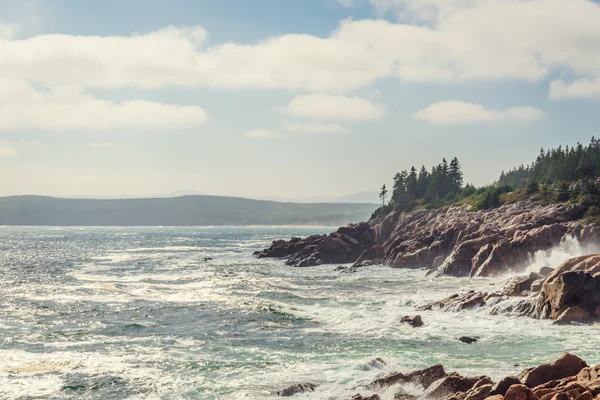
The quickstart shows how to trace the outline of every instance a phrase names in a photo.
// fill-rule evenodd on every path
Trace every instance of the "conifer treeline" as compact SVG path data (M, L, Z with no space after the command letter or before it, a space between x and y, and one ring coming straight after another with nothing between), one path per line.
M441 164L432 168L429 173L423 165L418 173L414 166L408 171L403 171L394 175L394 182L390 204L394 208L402 210L408 208L416 199L423 199L423 204L438 204L445 201L453 201L464 195L464 191L474 192L475 188L470 185L463 189L463 175L459 161L455 156L450 163L444 158Z
M530 165L522 165L507 172L502 172L498 183L502 185L509 185L515 188L522 188L531 183L552 184L561 182L564 183L573 182L581 180L589 180L600 176L600 140L592 137L590 144L584 147L581 143L571 147L567 146L563 148L562 146L546 151L542 148L535 162Z

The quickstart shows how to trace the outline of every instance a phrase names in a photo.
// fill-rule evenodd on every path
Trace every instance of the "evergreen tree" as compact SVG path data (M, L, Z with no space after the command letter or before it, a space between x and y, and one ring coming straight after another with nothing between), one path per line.
M451 189L451 192L458 193L463 189L463 175L459 161L456 157L451 160L449 170L449 177Z
M406 182L406 192L411 195L416 196L418 191L418 177L416 167L412 166L409 174L408 175Z
M385 205L385 202L388 191L385 184L382 187L381 191L379 195L382 201L382 207L386 206Z

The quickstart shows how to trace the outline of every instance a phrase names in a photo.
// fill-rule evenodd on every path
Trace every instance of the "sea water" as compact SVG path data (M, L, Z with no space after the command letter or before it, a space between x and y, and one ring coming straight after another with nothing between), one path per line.
M429 278L421 271L374 266L349 275L334 271L335 265L306 268L287 267L282 260L257 260L251 254L269 245L271 240L329 232L330 228L316 227L68 228L0 227L0 399L275 399L275 391L304 381L320 385L315 392L297 396L304 399L345 399L356 393L370 393L364 386L376 378L393 371L405 372L438 364L467 375L488 375L495 379L516 374L527 367L554 360L565 350L575 353L591 363L600 363L600 328L592 326L555 326L546 321L490 314L490 307L453 313L437 311L420 312L426 325L418 329L399 323L403 315L414 315L416 306L467 290L493 291L499 287L501 279ZM557 263L584 250L575 245L532 258L530 269L548 262ZM419 387L394 387L382 396L392 400L394 392L419 393ZM478 342L469 346L457 340L461 336L478 337ZM373 362L379 356L386 363Z

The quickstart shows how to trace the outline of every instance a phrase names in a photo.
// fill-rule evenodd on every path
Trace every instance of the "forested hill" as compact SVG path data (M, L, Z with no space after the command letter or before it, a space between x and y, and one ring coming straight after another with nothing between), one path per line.
M579 181L589 181L600 176L600 140L593 137L587 147L578 142L575 146L568 146L547 150L541 149L537 159L529 165L522 165L507 172L503 172L497 182L501 185L508 185L515 189L522 188L531 183L536 183L546 185L567 184Z
M35 196L13 196L0 198L0 225L96 226L199 226L222 225L330 225L338 226L366 220L375 208L374 204L328 203L317 203L309 204L251 200L242 198L211 196L187 196L172 198L131 199L113 200L69 199Z

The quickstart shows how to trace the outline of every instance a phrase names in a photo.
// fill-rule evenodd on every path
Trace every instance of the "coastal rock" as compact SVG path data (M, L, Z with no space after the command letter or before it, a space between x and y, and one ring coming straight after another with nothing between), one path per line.
M419 385L426 389L434 382L447 376L443 366L441 365L436 365L423 370L414 371L408 374L398 373L393 373L385 376L385 377L378 379L371 383L370 387L379 388L392 386L401 383L406 383L411 382Z
M432 310L441 310L453 312L456 312L467 309L471 309L485 305L488 294L480 292L470 291L462 295L456 294L445 299L416 308L421 311Z
M587 363L580 358L569 353L564 353L559 359L552 363L541 365L535 368L528 369L522 372L518 377L523 384L530 388L536 387L552 381L575 376L583 369L588 367Z
M512 377L506 377L494 385L490 394L491 395L498 395L505 396L509 388L514 385L518 385L522 383L521 382L518 378L514 377L510 376Z
M279 391L275 393L281 397L290 397L299 394L307 392L312 392L316 389L317 385L309 383L299 383L301 384L294 385Z
M576 238L582 242L592 242L600 239L600 224L590 224L583 226L579 221L588 208L584 205L544 204L533 201L522 201L491 210L472 211L469 206L454 206L430 210L419 209L409 212L394 211L365 223L348 225L327 236L318 235L303 239L293 238L289 241L277 241L256 256L260 258L271 257L287 258L287 264L294 266L308 266L315 263L310 259L316 259L316 264L339 263L356 263L356 267L369 265L382 264L398 268L428 268L434 276L495 276L524 267L530 256L537 251L550 249L570 237ZM524 282L527 287L534 283ZM542 277L550 271L545 270Z
M582 323L596 321L600 316L600 255L587 255L589 256L576 257L567 261L550 273L544 282L540 294L531 300L529 309L526 314L538 318L550 318L555 319L560 323L566 323L577 322Z
M492 383L490 379L486 377L478 377L470 378L464 377L455 373L449 375L434 382L430 386L419 398L424 400L429 399L443 399L452 397L454 395L461 393L465 394L471 390L475 385L479 383L479 385Z
M341 263L353 263L366 251L372 249L375 244L374 240L375 235L369 224L364 223L354 224L343 227L328 235L314 235L303 239L293 238L288 241L279 240L272 243L270 247L255 255L259 258L287 258L286 264L291 266L302 267ZM370 253L365 253L364 262L370 256L382 255L380 250L378 254L375 249Z
M403 323L409 324L413 327L420 327L424 324L421 315L417 315L413 317L408 316L404 316L401 321Z
M355 394L350 400L381 400L380 396L378 394L374 394L370 396L366 397L363 396L359 394Z
M555 324L570 324L574 322L579 323L584 323L590 321L592 317L588 312L577 306L573 306L568 308L563 312L556 318Z
M532 392L527 386L519 384L510 387L506 393L504 397L505 400L539 400L539 397Z
M469 337L465 336L462 336L464 337L460 337L459 340L460 341L467 344L471 344L477 342L477 340L478 339Z
M465 400L483 400L487 398L490 394L494 384L488 383L486 384L482 384L478 386L476 385L470 390L466 394Z

